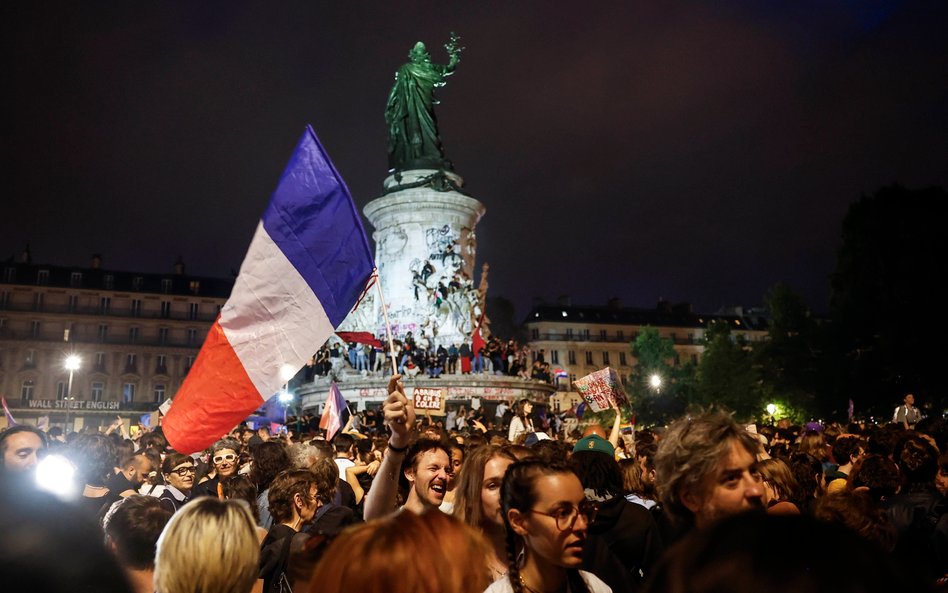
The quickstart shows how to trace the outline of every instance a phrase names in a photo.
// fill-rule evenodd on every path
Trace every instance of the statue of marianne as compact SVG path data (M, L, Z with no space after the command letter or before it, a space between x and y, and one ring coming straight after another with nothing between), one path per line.
M434 107L438 102L434 96L434 88L446 85L446 77L452 74L460 59L460 53L465 48L458 46L459 38L452 32L449 42L444 46L449 56L449 62L445 65L433 64L423 42L416 43L409 54L410 61L399 68L395 76L395 83L389 96L384 116L388 127L388 162L390 172L422 168L451 169L450 162L445 157L439 134Z

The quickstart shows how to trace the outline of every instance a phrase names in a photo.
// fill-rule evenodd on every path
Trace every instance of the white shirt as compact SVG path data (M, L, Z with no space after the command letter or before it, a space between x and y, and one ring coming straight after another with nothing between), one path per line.
M585 583L587 588L590 593L612 593L612 589L600 579L593 574L585 571L580 570L579 573ZM512 593L513 589L507 574L495 581L486 589L484 593ZM566 591L569 592L569 587Z
M339 476L342 480L346 480L346 468L355 466L355 464L352 460L345 458L335 458L334 461L336 464L339 471Z

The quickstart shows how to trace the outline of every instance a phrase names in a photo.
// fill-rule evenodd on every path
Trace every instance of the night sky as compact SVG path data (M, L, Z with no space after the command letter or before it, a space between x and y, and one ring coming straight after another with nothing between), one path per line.
M627 306L653 307L658 299L692 302L698 311L711 312L724 305L758 305L768 286L783 280L805 296L816 311L825 312L842 218L849 203L895 181L911 188L948 184L948 2L845 0L670 2L309 2L8 2L3 7L5 115L2 139L5 194L0 221L0 253L5 258L30 243L34 261L86 266L92 253L102 253L106 268L166 272L180 253L192 274L222 276L239 267L253 230L304 126L311 122L361 208L378 195L387 169L383 111L394 73L415 41L424 40L436 63L448 61L442 46L455 30L466 48L457 71L441 90L438 116L446 153L488 213L478 226L478 261L491 263L490 295L510 297L523 318L534 299L571 295L574 304L597 305L616 295Z

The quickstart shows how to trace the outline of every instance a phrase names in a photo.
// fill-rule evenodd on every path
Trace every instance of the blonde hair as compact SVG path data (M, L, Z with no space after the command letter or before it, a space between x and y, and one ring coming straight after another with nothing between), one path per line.
M157 593L215 593L221 591L233 593L248 593L258 577L259 545L254 522L247 503L241 500L220 500L209 497L203 497L186 504L172 517L159 538L156 547L154 585Z
M433 508L420 515L405 511L349 529L332 543L317 566L308 586L309 593L345 593L355 591L363 593L482 593L489 583L487 567L488 547L481 535L472 528Z

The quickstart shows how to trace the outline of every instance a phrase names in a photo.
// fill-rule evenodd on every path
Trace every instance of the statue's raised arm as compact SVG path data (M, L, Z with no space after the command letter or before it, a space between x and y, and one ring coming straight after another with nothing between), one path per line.
M452 169L451 164L445 157L439 134L434 107L438 102L434 95L435 88L444 86L446 77L452 74L460 60L461 48L458 37L452 32L449 42L444 46L449 56L449 62L444 65L433 64L423 42L417 42L409 54L409 62L400 67L395 76L395 83L391 91L385 111L385 117L389 132L388 145L389 171L400 171L412 169Z

